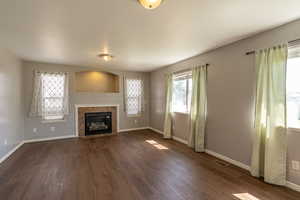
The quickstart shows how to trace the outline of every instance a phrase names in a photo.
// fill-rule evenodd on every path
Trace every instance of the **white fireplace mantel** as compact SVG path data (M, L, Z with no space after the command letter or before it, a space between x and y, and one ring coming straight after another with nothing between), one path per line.
M75 104L75 129L77 138L79 136L78 127L78 108L85 107L116 107L117 109L117 132L119 132L120 131L119 126L119 104Z

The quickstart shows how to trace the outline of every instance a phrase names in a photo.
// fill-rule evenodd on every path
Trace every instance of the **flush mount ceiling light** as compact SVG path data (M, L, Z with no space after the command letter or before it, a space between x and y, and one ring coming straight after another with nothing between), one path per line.
M109 61L113 59L113 56L110 54L105 53L103 54L99 54L98 57L99 57L106 61Z
M147 9L154 9L156 8L161 4L162 0L138 0L143 7Z

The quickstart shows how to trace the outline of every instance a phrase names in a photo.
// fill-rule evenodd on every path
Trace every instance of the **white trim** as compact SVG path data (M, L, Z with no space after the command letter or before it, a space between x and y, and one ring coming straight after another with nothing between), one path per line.
M65 119L61 119L59 120L42 120L41 123L62 123L67 121Z
M77 138L77 136L75 135L68 135L66 136L52 137L48 138L34 139L26 140L22 141L15 147L0 159L0 163L4 162L10 156L25 143L30 143L46 141L56 140L73 138ZM204 151L208 154L230 163L234 165L244 169L250 171L250 166L244 164L238 161L236 161L228 157L224 156L220 154L207 149ZM155 129L151 127L140 127L142 128L123 129L118 131L121 132L131 131L138 130L149 129L161 134L163 134L163 132L157 129ZM296 191L300 192L300 185L298 185L289 181L286 182L286 187ZM173 136L173 139L179 142L186 144L188 142L184 140L177 137Z
M288 127L288 132L300 132L300 128L298 128Z
M179 142L184 144L188 144L189 143L185 140L175 136L172 136L172 139ZM163 131L161 131L157 129L150 127L147 128L155 132L163 135Z
M286 183L286 187L287 187L293 190L300 192L300 185L298 185L294 183L287 181Z
M171 113L181 115L189 115L191 113L187 112L184 112L174 111Z
M138 127L140 128L135 128L125 129L121 129L117 132L120 132L118 133L131 131L144 130L149 129L149 127Z
M68 135L64 136L52 137L47 138L33 139L25 140L22 142L27 143L41 142L44 141L59 140L64 139L77 138L77 136L75 135Z
M128 118L137 118L141 117L141 113L137 114L126 114Z
M155 132L163 135L163 131L161 131L152 127L149 127L147 128Z
M250 171L250 166L244 164L238 161L234 160L230 158L217 153L207 149L204 151L208 154L218 158L232 164L236 166L244 169L248 171ZM300 192L300 185L298 185L289 181L286 181L286 187L296 191L299 192Z
M0 163L4 162L8 157L9 157L18 149L24 144L24 141L21 141L20 143L11 150L5 155L0 159Z
M232 164L245 170L250 171L250 166L247 165L238 161L232 159L228 157L215 152L207 149L204 151L208 154ZM287 181L286 186L287 187L289 188L297 191L300 192L300 185L295 184L291 182ZM171 137L175 140L184 144L187 144L187 141L184 140L175 136ZM149 129L160 134L163 134L163 132L159 130L152 127L149 127Z
M172 140L173 138L174 140L187 145L189 143L187 141L175 136L172 136Z
M117 109L117 132L120 132L119 125L119 104L106 104L108 105L104 104L75 104L75 132L77 137L79 136L78 127L78 108L83 107L116 107Z
M236 161L228 157L224 156L220 154L207 149L204 151L208 154L223 160L228 162L234 165L242 168L249 171L250 170L250 166L249 166L238 161ZM173 136L172 139L173 139L184 144L185 144L189 143L187 141L175 136ZM158 133L163 134L163 132L154 128L150 127L148 128L152 130L153 130L153 131Z
M215 152L207 149L204 151L208 154L220 159L228 162L232 164L248 171L250 171L250 166L247 165L238 161L232 159L228 157Z

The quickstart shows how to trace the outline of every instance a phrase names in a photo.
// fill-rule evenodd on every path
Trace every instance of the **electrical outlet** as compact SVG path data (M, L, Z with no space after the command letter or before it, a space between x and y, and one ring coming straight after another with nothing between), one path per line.
M37 133L37 128L33 128L33 133Z
M293 160L292 163L292 169L295 170L300 170L300 162L298 161Z
M4 145L7 145L8 143L6 139L4 141Z
M136 120L135 118L134 123L137 124L138 122L137 118Z
M53 133L55 131L55 127L50 127L50 129Z

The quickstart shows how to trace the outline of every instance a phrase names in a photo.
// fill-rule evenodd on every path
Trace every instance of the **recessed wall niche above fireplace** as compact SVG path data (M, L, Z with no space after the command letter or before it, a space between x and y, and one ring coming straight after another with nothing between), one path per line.
M119 77L118 75L107 72L93 71L84 71L80 72L76 72L75 75L75 84L76 92L86 92L105 93L119 93Z
M103 136L117 134L118 130L118 105L98 105L100 106L94 105L75 105L76 111L76 132L79 137L98 136Z

